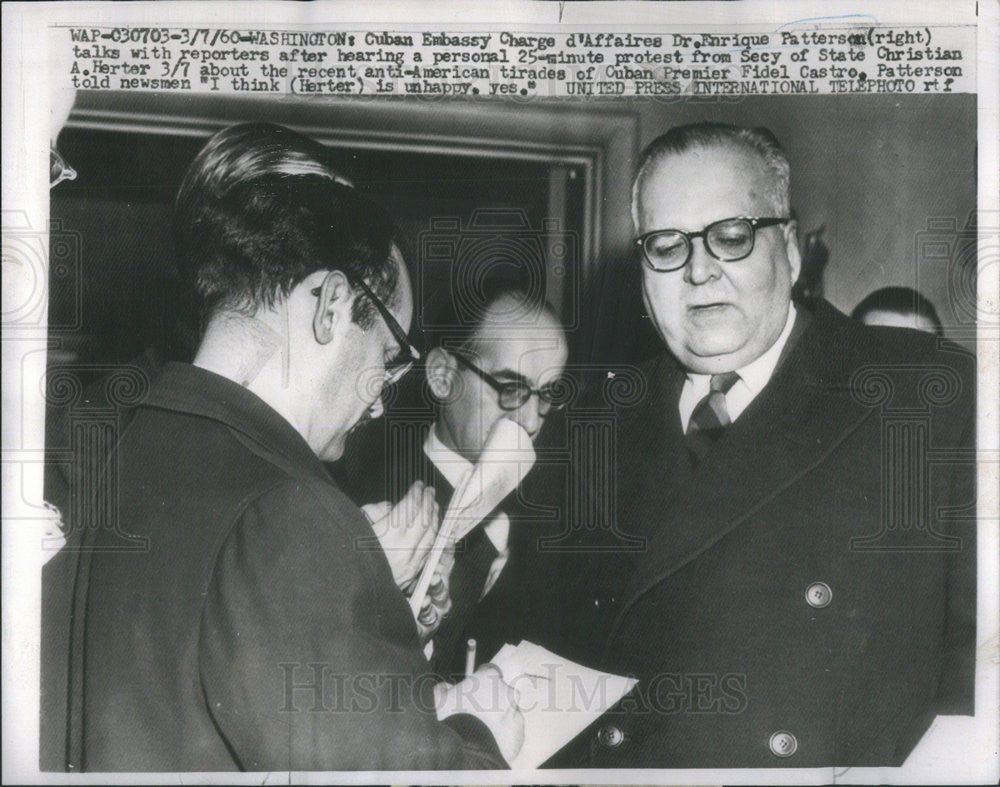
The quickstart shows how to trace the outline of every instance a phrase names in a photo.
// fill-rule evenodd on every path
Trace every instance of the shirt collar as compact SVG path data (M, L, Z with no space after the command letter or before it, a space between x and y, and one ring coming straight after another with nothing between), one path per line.
M425 454L453 488L457 487L464 473L474 466L469 461L447 446L437 435L437 425L435 424L428 431L428 435L424 442L423 449Z
M464 473L473 467L473 464L444 444L436 434L436 423L429 430L423 446L424 453L453 488L457 487ZM510 524L507 515L501 511L486 521L485 532L500 556L495 560L483 591L483 596L490 589L506 562Z

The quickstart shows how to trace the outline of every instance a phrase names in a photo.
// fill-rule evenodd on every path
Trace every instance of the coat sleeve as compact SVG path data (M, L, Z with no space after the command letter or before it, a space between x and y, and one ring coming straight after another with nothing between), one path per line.
M207 582L199 641L199 674L208 710L239 764L245 770L402 770L506 768L488 728L472 716L455 716L438 722L431 689L436 681L420 651L416 630L404 599L392 583L390 570L374 538L362 540L351 519L361 515L344 501L339 512L349 523L331 521L331 505L290 481L279 485L245 507L221 545Z

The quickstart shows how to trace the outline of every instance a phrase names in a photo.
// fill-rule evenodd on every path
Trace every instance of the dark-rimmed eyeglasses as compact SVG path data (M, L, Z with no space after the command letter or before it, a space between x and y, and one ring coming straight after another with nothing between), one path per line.
M543 414L551 409L560 409L564 404L560 392L562 387L557 381L537 389L532 387L523 381L502 381L481 369L461 353L452 350L448 351L457 358L460 363L478 376L498 393L498 404L504 411L513 411L519 409L534 395L538 396L541 404L544 405Z
M384 384L391 385L404 376L421 357L419 352L409 341L406 333L381 300L363 280L344 274L351 286L360 289L372 303L383 319L393 337L399 345L401 349L399 357L386 365ZM318 287L311 290L311 295L317 297L321 295L322 287Z
M753 252L757 229L788 223L789 218L734 217L713 222L700 231L690 233L675 229L666 229L649 232L637 238L636 243L643 251L644 262L652 271L669 272L683 268L692 257L693 239L701 237L709 254L720 261L731 262L743 260Z

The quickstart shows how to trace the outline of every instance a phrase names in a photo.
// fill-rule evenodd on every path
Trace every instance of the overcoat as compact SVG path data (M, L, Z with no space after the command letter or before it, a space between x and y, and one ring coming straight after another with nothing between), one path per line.
M638 403L616 409L614 506L608 517L622 550L575 557L564 571L562 609L586 616L577 637L597 646L592 658L610 672L637 676L640 686L552 763L613 767L891 766L901 764L936 714L972 714L975 650L975 371L971 356L954 345L916 331L865 327L821 302L812 316L805 312L770 382L695 467L685 447L677 406L684 373L667 353L642 368L647 393Z
M116 476L113 518L93 523L84 539L74 588L69 690L70 760L88 771L357 770L502 768L506 766L486 726L472 716L460 715L438 722L432 697L433 682L407 602L395 585L387 559L364 516L330 479L322 463L291 425L254 394L226 379L187 364L167 364L103 468Z

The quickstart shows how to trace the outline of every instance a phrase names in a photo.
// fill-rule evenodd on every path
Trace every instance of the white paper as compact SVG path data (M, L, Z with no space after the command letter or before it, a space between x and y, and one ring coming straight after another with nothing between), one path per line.
M514 421L504 418L499 421L491 431L483 451L468 480L456 494L450 505L444 521L453 518L454 526L451 536L456 542L469 533L519 485L534 464L535 452L530 437L524 429Z
M501 671L506 682L519 692L518 704L525 718L525 740L522 749L511 765L514 770L535 769L562 748L633 688L637 683L636 679L601 672L567 660L528 640L515 645L505 645L491 660Z
M503 418L492 428L478 462L459 485L445 514L437 537L410 600L411 608L415 614L419 611L425 595L445 549L470 533L508 495L518 486L534 463L535 454L530 437L524 429L514 421Z

